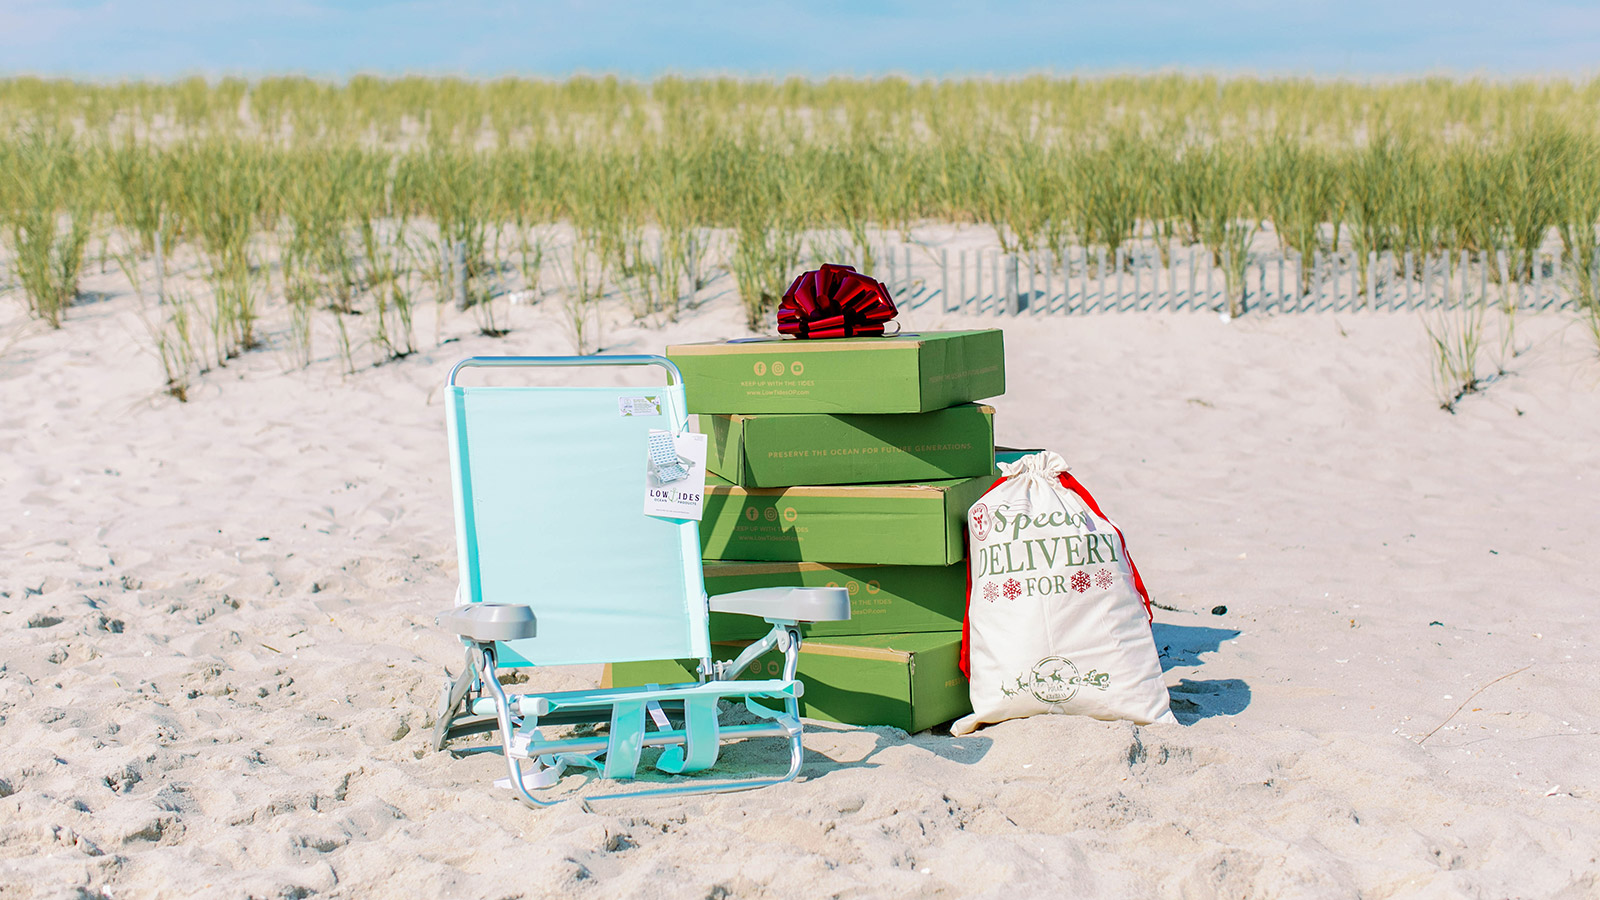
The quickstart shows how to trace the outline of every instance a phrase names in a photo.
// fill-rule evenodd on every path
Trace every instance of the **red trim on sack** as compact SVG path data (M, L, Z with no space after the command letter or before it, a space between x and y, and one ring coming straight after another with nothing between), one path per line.
M1094 499L1076 478L1067 472L1062 472L1059 477L1062 485L1077 494L1098 517L1112 525L1122 543L1124 554L1133 576L1134 584L1144 603L1149 621L1153 624L1153 611L1152 604L1145 586L1128 549L1126 541L1119 527L1104 514Z
M962 638L958 662L958 667L964 677L970 678L970 613L972 589L970 523L970 519L963 528L964 545L967 561L966 610L963 620ZM989 487L974 505L1008 479L1002 476Z

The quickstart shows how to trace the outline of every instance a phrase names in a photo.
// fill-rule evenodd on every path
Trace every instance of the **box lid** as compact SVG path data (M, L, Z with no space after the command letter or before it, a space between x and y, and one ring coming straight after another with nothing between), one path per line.
M669 356L709 355L732 355L770 352L774 345L781 344L785 353L794 352L818 352L907 348L914 349L933 341L997 331L999 329L971 329L973 330L908 333L879 337L862 337L823 339L801 339L773 335L668 345L665 353Z
M691 412L724 414L766 412L821 413L901 413L934 411L967 401L1004 394L1005 389L1003 332L996 329L899 334L894 336L816 340L770 337L668 345L665 353L682 370Z

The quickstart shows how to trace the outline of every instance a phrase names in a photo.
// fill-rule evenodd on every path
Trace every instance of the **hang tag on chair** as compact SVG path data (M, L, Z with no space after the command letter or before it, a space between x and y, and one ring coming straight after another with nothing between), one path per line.
M645 515L671 518L701 520L705 487L707 444L706 435L689 432L676 433L652 428L647 434Z

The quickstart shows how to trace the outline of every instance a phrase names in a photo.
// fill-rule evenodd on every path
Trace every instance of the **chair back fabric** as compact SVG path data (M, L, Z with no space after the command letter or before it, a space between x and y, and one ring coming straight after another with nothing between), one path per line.
M537 636L501 646L501 665L560 665L664 659L706 659L710 653L697 521L650 517L643 513L651 429L680 431L687 422L684 388L674 366L661 357L621 357L621 364L662 364L673 377L673 384L656 387L459 387L453 371L447 401L460 575L467 600L527 604L535 614ZM596 358L521 358L526 365L596 365ZM513 365L509 358L486 358L461 364Z

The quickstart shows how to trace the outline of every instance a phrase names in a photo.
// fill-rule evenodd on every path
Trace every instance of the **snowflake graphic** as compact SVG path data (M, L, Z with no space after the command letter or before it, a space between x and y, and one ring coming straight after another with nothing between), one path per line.
M1090 584L1090 580L1089 575L1085 572L1080 570L1073 575L1070 580L1070 586L1077 592L1082 593L1086 591Z
M984 584L983 591L983 596L988 601L993 602L997 599L999 591L997 585L992 582Z
M1097 570L1094 580L1096 586L1101 589L1108 589L1114 584L1114 577L1110 571L1105 569Z
M1019 582L1015 579L1007 579L1003 587L1004 594L1008 600L1015 600L1022 594L1022 588Z

